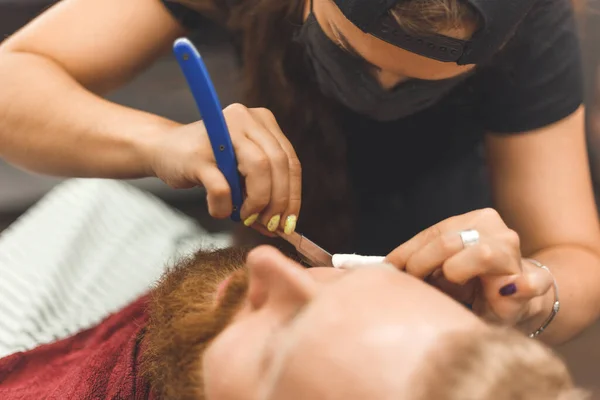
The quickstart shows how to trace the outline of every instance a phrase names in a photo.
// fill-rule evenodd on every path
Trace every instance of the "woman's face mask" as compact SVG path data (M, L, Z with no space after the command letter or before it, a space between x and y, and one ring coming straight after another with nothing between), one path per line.
M414 114L435 104L454 87L466 78L469 74L463 74L449 79L437 80L428 80L412 79L402 83L390 90L384 89L376 79L369 71L365 61L348 53L336 45L325 33L320 26L312 11L296 36L296 40L305 45L306 50L313 67L317 81L323 94L335 99L350 109L356 112L380 121L389 121L399 119Z

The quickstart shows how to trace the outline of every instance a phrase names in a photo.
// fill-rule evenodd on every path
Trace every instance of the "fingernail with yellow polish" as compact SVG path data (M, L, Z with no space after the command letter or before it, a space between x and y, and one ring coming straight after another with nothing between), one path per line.
M284 232L287 236L293 233L296 227L297 219L298 218L294 215L289 215L286 219L286 221L284 227Z
M258 218L259 214L257 213L251 215L243 221L244 225L248 227L254 224Z
M279 225L281 217L280 215L274 215L269 221L267 225L267 229L271 232L275 232L277 229Z

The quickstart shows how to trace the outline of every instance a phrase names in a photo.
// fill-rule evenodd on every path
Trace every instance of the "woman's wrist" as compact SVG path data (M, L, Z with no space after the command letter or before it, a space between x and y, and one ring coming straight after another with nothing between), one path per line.
M157 158L163 145L166 135L169 135L169 131L181 125L181 124L156 116L156 120L150 122L146 128L136 134L133 140L135 151L137 155L137 161L140 171L144 177L156 177L155 167Z

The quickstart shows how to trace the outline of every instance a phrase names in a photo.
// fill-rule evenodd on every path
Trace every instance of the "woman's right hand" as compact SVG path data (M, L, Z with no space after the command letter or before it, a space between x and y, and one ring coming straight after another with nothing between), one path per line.
M294 231L301 204L301 166L294 149L281 130L274 116L269 110L262 108L248 108L240 104L233 104L223 110L234 148L238 164L238 169L244 181L246 196L240 212L242 220L246 226L252 225L258 219L271 233L280 228L289 234ZM232 203L229 185L217 166L204 124L200 121L189 125L179 126L161 136L152 146L151 167L154 174L173 188L189 188L200 185L206 187L208 206L210 215L216 218L225 218L232 214Z

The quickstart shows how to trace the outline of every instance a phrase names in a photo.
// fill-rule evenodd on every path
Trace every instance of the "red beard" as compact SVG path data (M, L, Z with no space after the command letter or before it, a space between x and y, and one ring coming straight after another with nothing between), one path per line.
M225 328L242 304L248 287L248 275L244 267L247 251L227 249L213 252L199 252L192 258L167 271L151 294L148 325L145 331L143 342L142 370L152 387L153 394L164 399L200 400L204 399L202 364L202 356L209 343ZM218 304L215 300L218 284L231 275L226 289Z

